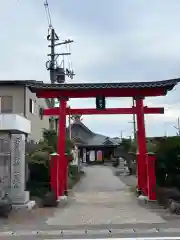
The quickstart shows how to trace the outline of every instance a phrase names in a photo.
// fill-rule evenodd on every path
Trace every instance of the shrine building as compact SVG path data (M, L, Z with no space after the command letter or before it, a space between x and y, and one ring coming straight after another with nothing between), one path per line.
M83 162L88 163L103 163L111 160L114 154L114 150L119 146L120 142L120 138L117 137L113 138L96 133L92 131L86 126L83 123L80 118L76 117L71 125L71 135L72 139L79 150L79 156L82 160ZM68 130L69 132L69 127Z

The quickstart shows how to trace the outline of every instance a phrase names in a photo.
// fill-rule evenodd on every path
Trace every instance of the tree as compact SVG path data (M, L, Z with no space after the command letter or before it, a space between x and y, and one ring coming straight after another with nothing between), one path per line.
M125 152L129 152L130 148L131 150L132 143L131 139L129 139L123 138L120 144L122 148Z
M160 186L169 186L178 187L180 188L179 180L180 176L180 139L179 135L174 137L170 137L166 138L162 141L159 144L156 154L157 159L156 164L156 168L157 184Z
M53 99L47 99L46 97L45 101L48 108L51 108L55 106L55 100ZM49 129L52 130L55 128L55 119L52 115L50 118L49 116Z

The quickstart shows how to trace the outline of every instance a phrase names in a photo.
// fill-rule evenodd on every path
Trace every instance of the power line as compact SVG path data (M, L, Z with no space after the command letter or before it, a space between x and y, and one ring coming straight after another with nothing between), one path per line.
M49 27L50 28L52 28L52 22L51 15L49 7L48 0L45 0L44 5L46 14L47 20Z

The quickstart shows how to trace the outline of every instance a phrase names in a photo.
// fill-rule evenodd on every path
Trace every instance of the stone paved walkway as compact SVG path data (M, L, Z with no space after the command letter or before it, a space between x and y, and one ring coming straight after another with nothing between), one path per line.
M155 212L137 203L137 199L131 191L130 193L127 182L116 177L112 168L108 166L89 166L85 168L86 174L80 183L76 187L68 198L67 205L63 206L60 204L58 208L49 208L35 209L28 213L21 213L12 215L9 219L0 221L0 239L28 239L34 240L39 239L90 239L118 237L135 237L139 236L144 237L153 236L160 237L175 236L180 236L179 219L169 220L163 217L160 212Z
M144 208L137 204L137 200L129 190L129 189L120 179L113 175L113 171L109 167L105 166L89 166L85 168L86 175L80 184L76 188L68 206L63 209L58 209L52 217L49 217L46 223L52 226L58 225L63 227L69 225L69 226L78 225L89 224L93 225L100 224L137 224L144 223L148 224L157 223L165 223L166 221L162 219L159 215Z

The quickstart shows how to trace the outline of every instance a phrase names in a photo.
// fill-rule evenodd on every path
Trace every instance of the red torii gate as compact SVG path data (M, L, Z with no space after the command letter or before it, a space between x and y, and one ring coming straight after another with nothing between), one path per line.
M66 115L73 114L71 115L80 114L84 115L91 114L136 114L137 118L137 122L138 160L138 190L144 193L144 195L148 196L149 200L156 200L156 193L155 188L156 184L156 180L154 164L155 157L151 155L148 155L146 145L146 138L144 120L144 114L164 114L164 108L151 108L144 106L143 101L145 97L165 96L180 80L180 79L174 79L170 80L149 82L138 82L116 83L86 83L64 84L33 84L29 86L32 92L36 93L37 97L42 98L58 98L61 106L44 110L43 115L54 115L59 116L58 139L58 148L57 150L58 156L52 158L53 166L51 169L51 188L56 192L57 198L63 195L67 188L67 161L65 153L66 148L65 144L66 140ZM91 109L72 109L67 107L67 101L71 98L94 98L99 96L112 97L133 97L135 100L135 107L127 108L109 108L103 110Z

